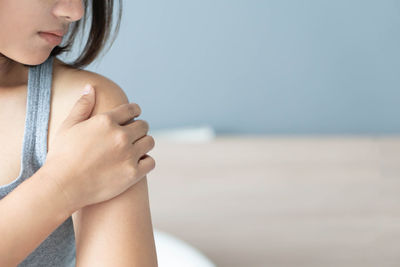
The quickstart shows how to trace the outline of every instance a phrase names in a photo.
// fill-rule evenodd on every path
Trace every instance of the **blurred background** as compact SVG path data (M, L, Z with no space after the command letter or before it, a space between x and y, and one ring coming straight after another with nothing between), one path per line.
M149 194L154 228L186 243L216 266L400 266L400 212L400 166L400 90L400 2L393 0L370 1L366 0L306 0L302 1L276 0L131 1L124 0L121 28L117 38L108 53L87 68L108 77L122 87L131 100L142 107L141 118L150 124L150 133L156 140L155 148L149 153L156 161L156 168L148 174ZM183 260L186 252L165 252L170 246L157 253L162 257L173 254ZM192 258L190 266L206 266Z

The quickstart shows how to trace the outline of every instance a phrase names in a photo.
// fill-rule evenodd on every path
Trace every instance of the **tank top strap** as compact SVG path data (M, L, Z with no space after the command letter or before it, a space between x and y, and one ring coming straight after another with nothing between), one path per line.
M30 177L44 164L47 153L47 140L48 126L50 111L50 105L52 81L53 56L50 56L46 61L38 65L29 66L27 92L25 123L22 146L21 161L20 159L21 164L19 176L11 182L5 185L0 185L0 199L2 198L13 190L26 179Z
M52 80L52 72L54 57L50 56L46 61L39 65L32 66L29 68L28 81L27 105L26 126L27 131L24 149L27 149L23 153L24 156L29 157L23 162L33 166L29 166L34 171L40 168L44 163L46 158L47 152L48 125L49 121L50 107Z

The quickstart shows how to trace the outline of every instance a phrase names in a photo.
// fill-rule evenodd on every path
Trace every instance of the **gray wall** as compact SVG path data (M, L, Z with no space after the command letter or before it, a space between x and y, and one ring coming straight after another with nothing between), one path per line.
M124 89L131 101L139 104L143 111L141 118L147 120L153 130L185 126L210 125L219 133L230 134L244 133L251 134L387 134L400 132L400 67L400 1L378 0L374 1L326 0L289 1L285 0L265 1L260 0L140 1L126 0L120 34L109 52L100 60L87 68L109 77Z

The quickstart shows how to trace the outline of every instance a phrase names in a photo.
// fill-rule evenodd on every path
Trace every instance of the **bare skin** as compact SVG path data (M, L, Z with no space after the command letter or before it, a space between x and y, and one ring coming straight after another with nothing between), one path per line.
M7 184L12 181L19 175L26 110L28 68L21 64L35 65L40 64L47 59L53 47L37 36L37 31L67 28L70 23L79 19L83 16L82 0L0 0L0 69L0 148L0 185ZM112 260L114 266L157 266L157 261L148 200L147 177L142 180L121 194L110 200L84 207L72 213L77 244L77 266L109 266ZM126 95L118 85L103 76L87 71L79 71L65 66L56 58L53 67L53 76L51 104L47 144L48 150L52 150L52 143L55 139L56 133L78 99L85 84L90 83L96 87L96 102L92 116L108 111L117 106L128 102ZM46 168L46 176L57 175L57 170L52 168ZM48 196L54 197L58 194L42 192L43 200ZM35 189L42 188L36 183L31 183ZM107 242L103 242L106 236L113 238ZM45 190L57 190L50 186ZM19 192L30 192L25 189ZM10 64L6 57L12 60ZM15 203L10 201L2 203Z

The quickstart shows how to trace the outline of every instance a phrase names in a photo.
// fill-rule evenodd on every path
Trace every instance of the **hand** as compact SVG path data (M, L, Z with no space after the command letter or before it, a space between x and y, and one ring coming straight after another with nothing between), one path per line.
M155 168L155 160L147 154L155 145L154 138L148 135L149 124L143 120L131 120L142 113L139 105L132 103L121 105L110 111L96 115L88 119L93 109L95 101L95 92L93 87L90 93L81 97L77 102L69 115L58 130L49 150L43 167L55 175L51 179L56 184L66 201L71 213L84 206L108 200L123 192L131 186L139 181L150 171Z

